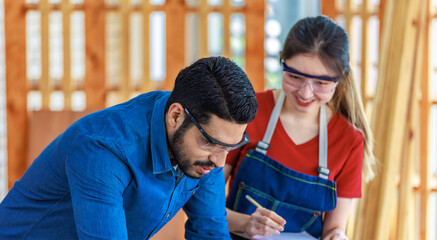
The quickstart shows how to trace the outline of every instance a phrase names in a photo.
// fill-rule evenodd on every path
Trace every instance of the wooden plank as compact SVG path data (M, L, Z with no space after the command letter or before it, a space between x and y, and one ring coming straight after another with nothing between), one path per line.
M419 232L421 240L425 240L430 239L430 230L428 226L430 226L430 197L432 188L431 183L431 176L432 178L429 153L430 147L430 113L432 104L430 91L432 71L431 62L431 56L428 51L424 51L422 60L420 90L421 88L420 119L420 166L420 217ZM427 10L425 14L424 43L424 49L430 49L432 41L431 42L432 24L432 13L431 0L426 0L425 7Z
M72 104L71 99L72 94L73 90L72 91L71 74L71 33L70 35L71 27L71 6L69 0L62 0L61 7L63 19L63 28L62 26L63 32L63 69L64 71L62 83L62 88L64 96L64 109L71 109Z
M262 0L253 0L249 1L246 1L246 12L245 10L246 18L246 54L245 58L246 62L246 72L254 87L255 91L260 91L265 89L264 72L264 40L265 36L264 27L265 18L264 14L265 10L265 2Z
M42 109L49 109L51 89L50 88L50 75L49 71L50 67L49 60L49 16L50 12L48 0L41 0L39 3L39 8L41 16L41 24L40 22L41 30L41 65L42 69L41 70L40 89L42 97Z
M85 52L86 66L84 82L84 89L86 96L86 105L87 109L101 109L105 107L106 97L106 88L105 81L106 83L105 64L105 25L106 17L104 4L106 0L84 0L85 18Z
M122 102L127 101L130 97L129 89L130 77L130 16L131 16L129 11L130 5L130 1L121 1L121 6L120 11L122 24L121 29L121 56L120 60L121 72L121 77L119 85L119 91L118 93L119 97L119 101Z
M383 33L384 20L384 16L386 5L386 1L388 0L380 0L379 7L378 16L380 28L379 27L379 32L380 40ZM381 43L379 43L379 46L381 46Z
M142 14L143 22L142 20L143 27L142 25L143 31L142 37L143 51L143 73L141 87L141 91L144 92L148 92L152 90L152 82L150 76L150 51L149 53L150 45L150 22L151 6L149 1L142 1Z
M416 37L416 43L414 46L413 64L414 64L412 81L407 113L407 126L404 133L405 137L403 146L404 154L402 154L399 190L399 202L397 211L399 215L397 219L397 231L395 239L404 240L414 239L416 228L415 219L416 213L414 203L414 199L415 197L413 189L412 182L419 143L419 139L418 118L419 114L418 107L418 96L419 84L421 80L421 69L423 62L423 55L426 50L424 47L425 33L425 23L426 9L424 8L425 4L424 3L420 8L417 5L416 22L417 29L415 39Z
M353 239L369 239L382 240L389 239L389 232L391 221L389 214L396 205L392 198L395 196L396 184L395 180L397 175L402 154L401 148L406 126L408 99L412 74L415 39L416 26L414 25L416 9L419 3L414 1L395 2L391 0L387 1L382 39L380 62L379 80L375 100L375 107L372 116L372 125L375 135L376 144L375 149L375 156L380 160L382 167L376 178L370 183L364 201L364 207L361 214L366 219L360 227L366 231L361 231L362 235Z
M25 0L9 0L4 2L4 7L8 11L4 11L5 21L5 58L6 96L7 145L8 163L8 187L11 188L15 182L22 176L26 169L26 149L28 144L27 139L27 130L28 126L27 111L27 87L26 64L26 28L26 11L23 11L25 4Z
M353 1L351 0L346 0L343 6L343 13L345 24L345 30L347 31L349 38L349 53L350 57L349 62L353 69L356 65L356 59L355 46L357 42L354 38L356 29L353 28L353 21L355 14L355 7L356 7Z
M199 35L200 35L199 39L200 43L200 58L203 58L209 56L208 47L208 18L209 6L207 1L200 1L199 15L200 15L199 23L200 29Z
M26 150L28 155L26 165L26 167L30 166L34 160L56 137L67 129L73 123L80 118L92 113L92 111L76 111L66 110L58 111L42 110L37 111L31 111L29 114L29 128L28 126L29 135L28 146Z
M166 16L166 67L167 71L164 86L164 90L172 90L173 88L174 82L180 70L184 68L185 64L184 62L185 58L185 4L183 0L168 0L165 4L164 9Z
M321 13L326 16L335 21L338 21L339 11L339 7L338 0L321 0Z
M368 88L370 68L370 61L369 56L370 52L369 45L370 38L369 37L370 26L369 25L371 4L370 0L362 0L361 9L361 18L362 22L361 37L361 93L362 98L364 107L367 108L368 98Z
M231 5L230 1L232 0L223 0L223 8L222 12L223 18L223 40L224 46L223 51L223 55L228 58L231 58L230 41L230 19L232 11L231 10Z

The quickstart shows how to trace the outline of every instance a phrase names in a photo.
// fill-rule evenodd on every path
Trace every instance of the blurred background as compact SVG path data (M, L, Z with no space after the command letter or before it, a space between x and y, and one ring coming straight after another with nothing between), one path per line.
M353 209L348 220L347 233L351 239L406 239L437 240L437 49L435 44L437 40L437 0L166 0L0 0L0 201L44 147L75 120L86 114L127 100L135 95L154 90L171 90L176 76L181 69L202 57L221 55L231 58L246 71L257 91L281 87L282 74L279 59L279 52L290 28L298 20L306 16L327 15L346 29L351 41L350 50L352 71L359 87L376 140L375 153L380 162L376 179L363 185L363 197ZM183 239L184 213L180 214L153 239Z

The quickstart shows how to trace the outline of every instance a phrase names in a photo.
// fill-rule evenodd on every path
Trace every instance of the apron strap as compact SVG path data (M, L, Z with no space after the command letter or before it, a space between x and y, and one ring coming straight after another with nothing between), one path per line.
M282 108L285 97L285 93L281 90L280 94L277 100L274 108L271 114L265 134L263 138L263 140L258 142L256 147L256 151L266 154L267 151L270 146L270 141L272 137L275 128Z
M320 109L319 130L319 168L318 166L319 177L326 179L328 179L329 174L330 176L330 171L327 167L328 142L327 126L326 115L326 111L325 104L322 104Z
M327 167L328 142L327 133L327 128L326 111L325 104L321 105L319 120L319 165L318 167L319 177L327 179L330 174L330 171ZM270 146L270 141L272 137L275 128L282 108L285 97L285 93L281 90L280 94L277 100L274 108L271 114L263 140L258 142L256 146L256 151L265 154Z

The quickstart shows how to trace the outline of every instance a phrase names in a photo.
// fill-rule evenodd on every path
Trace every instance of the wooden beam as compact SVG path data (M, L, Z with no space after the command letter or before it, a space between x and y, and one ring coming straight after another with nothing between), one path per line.
M369 27L370 16L371 0L362 0L361 9L361 18L362 22L361 37L361 79L361 94L364 107L367 108L368 98L368 88L370 68L370 61L369 57L370 53L369 44L370 39L369 37L370 25Z
M106 97L106 88L105 81L106 83L105 64L105 24L106 20L105 7L105 0L84 0L85 18L85 52L86 64L84 88L86 96L86 105L87 109L101 109L105 107Z
M422 76L423 55L426 50L424 46L426 23L425 19L426 13L425 4L417 7L417 13L415 13L417 21L416 23L417 29L415 38L416 44L414 45L412 81L407 113L407 124L404 135L405 135L403 147L404 152L402 155L400 171L399 202L398 207L397 230L395 238L393 239L406 240L414 239L416 231L416 213L414 203L415 196L413 186L413 179L415 164L417 157L420 137L419 120L418 92Z
M338 21L339 9L339 5L337 0L321 0L321 13L324 15L337 22Z
M71 6L69 0L62 0L61 7L62 11L63 23L62 31L63 29L63 75L62 88L64 96L64 109L71 109L72 105L71 97L72 95L71 71L71 12Z
M402 155L402 147L407 119L407 109L411 88L411 82L414 66L414 53L416 44L417 16L418 1L400 1L388 0L386 5L381 48L379 78L375 100L375 107L372 114L372 128L375 134L375 154L382 166L377 176L368 186L367 192L363 199L364 204L359 215L364 216L365 220L359 227L366 230L361 231L362 237L355 234L354 239L368 239L381 240L389 239L391 221L389 213L396 207L396 201L392 199L396 194L396 179Z
M6 99L7 142L8 166L8 187L11 188L15 182L22 176L26 169L26 151L28 143L27 138L28 121L27 114L27 86L26 63L26 21L25 0L8 0L4 2L4 8L7 9L4 13L5 19L5 55Z
M130 25L130 17L131 15L129 10L130 8L130 1L121 1L121 7L120 11L121 19L121 37L120 35L121 41L121 58L119 59L119 63L121 67L121 78L119 84L118 98L119 102L123 102L127 101L130 97L129 87L130 85Z
M143 53L143 73L141 87L141 91L144 92L148 92L152 90L152 82L150 76L150 50L149 52L150 46L150 22L151 6L149 1L142 1L142 14L143 22L142 20L143 27L142 25L143 31L142 35Z
M420 215L419 226L420 240L425 240L430 239L430 230L428 226L430 226L430 198L432 186L431 181L432 176L431 171L429 151L430 149L430 113L432 104L430 90L432 72L430 51L424 51L422 60L420 90L421 88L420 117L420 176ZM425 7L427 9L425 13L424 44L424 49L431 49L432 17L432 13L431 0L426 0Z
M232 11L231 6L230 0L224 0L223 3L222 16L223 14L223 44L224 42L223 49L223 55L228 58L231 58L230 39L230 19Z
M174 82L180 70L184 68L185 64L185 19L185 4L184 0L167 0L165 4L164 9L166 16L166 69L167 69L164 86L164 90L172 90L173 88Z
M207 1L200 1L199 15L199 20L200 30L199 35L200 35L199 39L200 47L200 58L203 58L209 56L208 45L208 15L209 9L210 9Z
M345 25L345 30L347 31L349 38L349 53L350 57L349 62L353 69L356 65L356 59L355 46L357 43L354 32L355 33L358 29L353 29L353 20L355 16L355 10L356 6L352 0L346 0L343 6L343 13Z
M49 43L50 42L49 35L49 16L50 12L49 5L49 0L41 0L39 3L39 7L41 19L40 25L41 29L41 69L40 90L42 97L42 109L49 109L50 101L51 90L50 81L50 74L49 69L50 71L49 50L50 52Z
M265 7L265 2L262 0L251 0L246 2L246 39L246 72L254 87L255 91L260 91L265 89L264 72L264 40L265 36L264 29L265 15L264 17Z

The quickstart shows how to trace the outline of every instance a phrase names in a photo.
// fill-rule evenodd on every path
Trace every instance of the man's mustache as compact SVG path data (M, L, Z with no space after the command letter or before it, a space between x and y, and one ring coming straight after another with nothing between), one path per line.
M206 161L197 161L193 164L195 165L205 167L212 167L216 168L217 167L213 162L209 160L204 160Z

